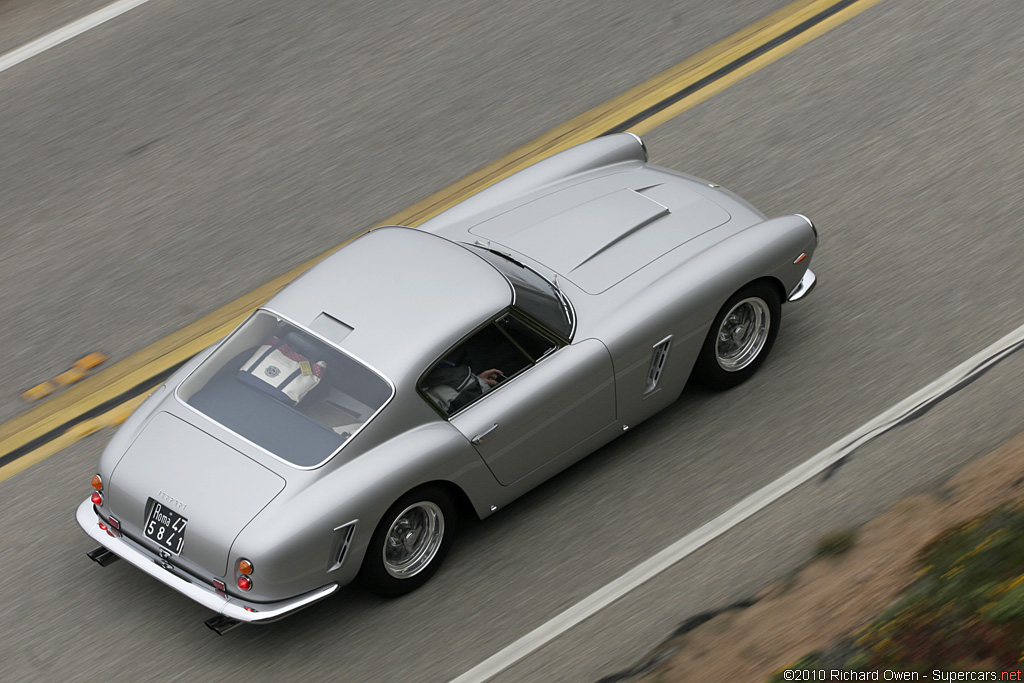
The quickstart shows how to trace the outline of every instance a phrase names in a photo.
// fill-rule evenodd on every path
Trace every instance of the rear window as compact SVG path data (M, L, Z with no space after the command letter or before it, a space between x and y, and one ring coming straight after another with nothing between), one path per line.
M178 390L179 398L204 415L281 459L299 467L315 467L329 459L371 419L390 398L393 392L391 385L376 372L340 350L268 311L259 310L239 328L181 384Z

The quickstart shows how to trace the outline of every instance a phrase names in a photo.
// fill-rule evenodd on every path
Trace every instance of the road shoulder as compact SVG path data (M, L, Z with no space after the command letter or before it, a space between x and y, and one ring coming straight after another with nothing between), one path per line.
M853 545L845 554L819 556L797 571L782 577L758 594L750 607L727 608L716 615L704 615L704 619L691 619L631 671L607 677L603 681L636 679L646 683L677 683L713 680L764 680L811 652L824 649L867 624L916 577L918 553L946 529L969 521L1000 505L1024 502L1024 432L1000 448L964 467L936 492L902 498L889 511L860 527Z

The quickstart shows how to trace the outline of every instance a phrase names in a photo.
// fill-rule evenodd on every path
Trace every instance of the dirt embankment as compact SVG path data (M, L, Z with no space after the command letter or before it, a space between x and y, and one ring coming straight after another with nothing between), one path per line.
M914 561L921 549L945 529L966 522L1001 504L1024 501L1024 433L1001 448L963 468L939 493L904 498L885 514L858 529L854 546L841 555L818 557L797 573L766 588L751 607L726 611L693 630L663 644L658 650L669 657L639 680L645 683L671 683L719 681L763 681L808 653L823 649L867 624L913 580L918 569Z

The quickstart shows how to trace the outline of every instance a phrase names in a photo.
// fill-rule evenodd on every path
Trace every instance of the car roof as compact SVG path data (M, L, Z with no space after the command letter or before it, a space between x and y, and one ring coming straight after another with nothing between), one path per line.
M466 248L437 235L412 228L391 226L372 230L332 254L270 300L265 307L321 335L388 377L395 385L416 381L429 364L481 323L511 304L513 293L508 281L490 264Z

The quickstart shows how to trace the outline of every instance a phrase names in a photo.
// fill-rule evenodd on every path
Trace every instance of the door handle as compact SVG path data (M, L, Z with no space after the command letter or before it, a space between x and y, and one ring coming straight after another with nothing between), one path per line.
M481 433L477 435L471 439L471 443L475 445L479 445L482 443L482 439L488 434L495 430L499 426L495 422L492 427Z

